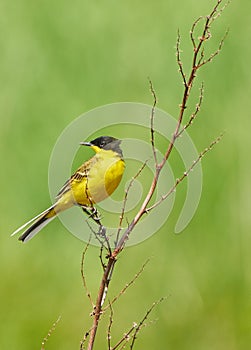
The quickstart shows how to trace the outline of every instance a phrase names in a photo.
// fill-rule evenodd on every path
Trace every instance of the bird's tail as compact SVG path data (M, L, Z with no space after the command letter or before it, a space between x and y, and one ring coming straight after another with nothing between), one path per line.
M32 219L23 225L14 232L13 232L11 236L12 236L19 232L28 226L29 226L19 238L20 241L25 242L26 242L32 238L46 225L52 220L54 219L57 213L56 213L55 209L55 205L52 206Z

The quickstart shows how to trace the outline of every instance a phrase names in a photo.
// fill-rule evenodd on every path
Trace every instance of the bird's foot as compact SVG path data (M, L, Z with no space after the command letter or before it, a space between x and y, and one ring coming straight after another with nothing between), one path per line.
M99 228L98 235L100 235L102 237L106 237L106 227L102 225L100 225Z

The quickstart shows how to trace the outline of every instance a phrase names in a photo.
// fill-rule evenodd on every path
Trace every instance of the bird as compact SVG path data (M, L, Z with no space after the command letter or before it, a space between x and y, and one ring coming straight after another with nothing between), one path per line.
M27 242L33 237L45 226L56 217L58 213L62 212L74 206L80 206L84 212L88 214L101 226L100 219L97 214L94 204L100 202L111 195L118 186L122 178L125 168L125 163L122 151L120 147L121 140L115 138L110 136L101 136L89 142L80 142L80 145L91 147L95 154L94 156L82 164L76 171L65 183L55 198L55 203L43 212L36 216L13 232L12 236L26 228L26 229L19 238L20 241Z

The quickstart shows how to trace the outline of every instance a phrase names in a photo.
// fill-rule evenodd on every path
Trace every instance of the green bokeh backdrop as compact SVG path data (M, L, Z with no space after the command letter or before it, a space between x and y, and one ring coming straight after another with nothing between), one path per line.
M60 314L62 319L48 342L46 349L78 349L80 340L90 324L90 306L84 292L80 275L80 262L84 244L68 233L58 220L53 222L37 237L26 245L21 244L9 234L26 220L51 204L47 188L47 172L50 153L60 133L75 117L94 107L113 102L126 101L152 103L147 81L148 75L153 80L159 101L158 106L176 116L181 97L182 83L177 71L175 48L177 28L181 30L184 61L188 64L191 53L188 31L194 19L209 12L215 2L210 0L144 1L55 1L3 0L0 5L0 65L1 87L0 91L1 125L0 131L1 177L0 264L1 268L0 307L0 349L39 349L43 338ZM163 296L168 296L167 300L156 308L151 319L158 320L142 330L135 349L225 350L248 349L251 342L251 247L250 129L250 27L248 14L251 9L249 0L234 0L215 25L209 47L214 48L226 28L230 26L230 32L220 56L203 70L199 78L205 80L205 97L200 116L189 132L199 150L205 147L223 130L227 130L224 139L203 161L203 194L196 215L183 233L177 236L173 232L180 208L185 185L180 190L180 199L166 225L150 239L139 245L124 251L119 259L110 292L112 297L132 278L146 259L151 256L151 261L137 282L116 305L114 312L113 338L114 342L135 322L139 321L151 303ZM89 249L86 270L90 289L95 296L101 274L97 247ZM105 326L100 331L96 349L106 349Z

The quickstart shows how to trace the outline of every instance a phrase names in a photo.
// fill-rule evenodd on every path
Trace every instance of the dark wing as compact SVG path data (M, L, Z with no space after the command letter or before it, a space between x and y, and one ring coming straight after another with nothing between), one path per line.
M71 190L71 185L73 181L81 182L83 178L87 177L90 169L90 161L87 161L79 167L75 173L68 179L58 193L56 197L56 200L60 198L63 194Z

